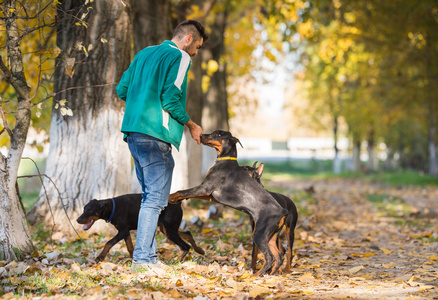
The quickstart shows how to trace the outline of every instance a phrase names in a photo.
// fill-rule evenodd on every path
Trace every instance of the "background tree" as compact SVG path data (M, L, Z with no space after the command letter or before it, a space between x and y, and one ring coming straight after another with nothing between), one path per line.
M431 175L436 175L436 138L436 97L432 96L436 92L437 56L438 38L434 29L438 21L438 12L437 3L433 1L423 1L420 6L416 1L394 1L390 2L368 1L321 1L311 3L299 13L300 17L297 21L297 27L301 37L301 50L303 54L304 77L309 83L308 87L327 86L336 79L335 89L341 91L340 117L348 124L348 134L356 151L363 140L368 142L369 170L375 169L375 149L380 142L385 142L391 156L396 157L401 166L418 168L429 171ZM311 99L311 106L318 107L330 106L332 93L327 93ZM321 66L317 61L324 62L326 70L337 70L334 78L326 75L335 73L321 72ZM417 124L415 131L400 124ZM424 145L424 140L429 146L414 146L414 140ZM404 142L395 137L404 135ZM321 111L319 108L310 111Z
M81 213L85 204L92 198L100 199L130 192L131 188L130 173L130 153L120 131L124 104L116 95L115 86L130 63L131 41L131 1L117 1L103 0L91 2L79 0L63 1L58 4L57 45L64 51L57 62L55 73L55 97L50 134L50 149L45 172L55 183L56 187L46 179L37 202L29 213L29 220L33 225L43 222L47 225L56 225L55 230L70 233L79 225L72 221ZM94 230L100 230L99 225L106 226L102 221ZM64 111L56 108L63 105Z
M2 71L1 96L0 102L2 146L8 146L7 154L0 153L0 260L15 259L19 260L34 250L25 217L25 212L17 197L17 174L31 121L31 111L33 106L38 106L39 94L46 94L50 84L44 79L48 72L48 57L43 52L22 53L22 45L28 42L44 46L51 35L50 27L54 26L53 10L52 1L28 1L24 3L12 0L7 0L0 3L0 30L6 34L0 36L0 67ZM36 72L34 77L28 78L27 73L32 67ZM45 50L38 47L32 49ZM29 80L31 86L27 85ZM31 55L35 55L35 60Z

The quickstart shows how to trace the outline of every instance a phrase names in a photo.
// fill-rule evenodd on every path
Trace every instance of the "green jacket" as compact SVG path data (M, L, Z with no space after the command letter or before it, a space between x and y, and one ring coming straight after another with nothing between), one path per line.
M124 139L126 140L126 133L131 132L143 133L172 144L178 149L182 138L184 124L188 122L190 118L186 112L187 74L191 64L191 57L184 51L179 49L172 41L166 40L160 45L148 47L139 52L123 75L116 89L118 96L126 102L125 111L121 130L125 135Z

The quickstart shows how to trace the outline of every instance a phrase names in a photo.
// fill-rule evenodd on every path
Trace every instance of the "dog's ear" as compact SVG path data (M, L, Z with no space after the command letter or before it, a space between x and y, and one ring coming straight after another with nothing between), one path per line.
M233 138L232 136L231 141L235 144L239 143L240 144L242 148L244 148L239 139L234 137Z
M262 162L257 169L257 172L259 176L259 178L261 177L263 172L264 166L264 165Z
M259 161L255 161L252 167L253 168L255 169L258 162Z

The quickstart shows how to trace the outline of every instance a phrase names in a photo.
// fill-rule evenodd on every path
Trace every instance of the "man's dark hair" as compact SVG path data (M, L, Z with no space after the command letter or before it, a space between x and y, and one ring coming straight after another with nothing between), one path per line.
M208 39L208 35L205 29L201 24L201 23L197 21L192 19L189 19L182 22L176 27L174 31L173 38L177 37L180 38L188 34L192 34L193 39L196 41L200 40L202 38L205 44Z

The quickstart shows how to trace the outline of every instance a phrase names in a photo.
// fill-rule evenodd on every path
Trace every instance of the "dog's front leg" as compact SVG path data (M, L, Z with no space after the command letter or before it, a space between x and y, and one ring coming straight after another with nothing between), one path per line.
M168 202L172 204L177 204L181 202L182 200L192 198L207 200L211 201L215 201L215 200L211 195L213 191L209 190L209 189L202 185L196 187L184 190L181 190L171 194L169 196Z
M116 236L106 243L102 251L96 259L96 262L100 262L103 261L110 249L121 240L124 239L125 239L130 235L129 230L127 231L123 230L125 231L119 231Z

